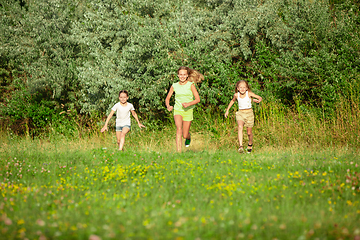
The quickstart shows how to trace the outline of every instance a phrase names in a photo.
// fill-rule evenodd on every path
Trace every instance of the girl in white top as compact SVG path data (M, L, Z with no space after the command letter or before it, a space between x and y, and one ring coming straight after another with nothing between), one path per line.
M241 80L236 83L235 93L227 108L225 114L226 119L230 109L237 99L239 109L236 113L236 120L238 124L238 138L240 146L238 150L240 153L244 153L243 144L243 128L246 127L249 140L247 150L249 154L252 151L253 139L252 127L254 126L254 116L253 111L251 107L251 99L254 98L253 101L256 103L260 103L263 98L257 95L252 92L248 84L245 80Z
M125 136L130 130L131 128L130 111L137 122L140 128L145 127L144 125L140 123L134 108L132 104L128 102L127 103L128 97L128 92L125 90L123 90L119 92L119 98L120 102L116 103L111 109L111 111L107 118L104 126L101 130L101 132L107 131L108 130L107 126L111 118L116 111L116 131L117 143L119 147L119 150L122 152L125 141Z

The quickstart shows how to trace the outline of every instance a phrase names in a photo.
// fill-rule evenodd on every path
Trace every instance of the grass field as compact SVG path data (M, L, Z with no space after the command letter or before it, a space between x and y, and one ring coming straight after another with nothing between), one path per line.
M252 154L237 154L235 145L226 149L211 150L215 143L203 141L204 136L195 134L193 145L182 153L175 153L172 136L157 136L140 147L135 142L136 131L127 140L126 152L116 152L113 135L106 135L93 140L69 142L59 140L53 142L11 139L2 142L0 168L0 239L200 239L360 239L360 171L359 154L356 149L338 148L309 149L303 148L287 148L279 150L263 147L256 148ZM163 149L159 147L157 141L165 142Z

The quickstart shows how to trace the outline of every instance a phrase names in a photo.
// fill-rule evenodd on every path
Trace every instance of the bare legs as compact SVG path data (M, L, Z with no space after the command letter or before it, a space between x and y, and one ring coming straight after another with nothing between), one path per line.
M253 139L253 137L252 128L247 128L248 140L249 138L248 144L248 148L247 146L248 150L251 149L252 149Z
M125 138L126 134L130 131L130 129L126 127L125 127L121 130L123 131L116 131L117 143L119 147L119 150L122 151L123 149L123 147L125 142Z
M245 123L243 121L239 120L237 121L238 125L238 139L240 146L243 146L243 131L244 125ZM247 131L248 138L249 140L248 145L252 145L253 143L253 137L252 128L249 128L248 126ZM252 147L247 147L250 149L252 149Z
M241 148L243 145L243 128L245 123L243 121L239 120L237 121L238 125L238 140Z
M182 142L182 137L184 138L188 138L190 135L189 130L191 125L191 121L183 121L183 119L181 115L174 115L174 119L176 127L176 147L178 152L181 152Z

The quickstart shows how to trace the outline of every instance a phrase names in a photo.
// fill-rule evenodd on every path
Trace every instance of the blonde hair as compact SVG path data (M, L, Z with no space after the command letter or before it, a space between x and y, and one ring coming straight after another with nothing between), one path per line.
M178 69L177 73L179 74L179 71L182 70L186 70L188 74L188 81L196 83L200 83L200 82L205 79L204 78L203 74L202 74L196 70L194 69L189 68L189 67L182 66Z
M241 80L237 82L235 88L235 92L236 94L239 90L238 91L238 87L241 83L245 83L247 88L250 93L251 91L250 87L248 83L248 82L244 80Z

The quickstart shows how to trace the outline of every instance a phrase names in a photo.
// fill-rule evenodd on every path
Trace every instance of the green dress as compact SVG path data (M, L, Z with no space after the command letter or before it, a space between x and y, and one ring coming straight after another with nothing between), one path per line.
M175 93L175 103L174 110L181 111L187 111L191 109L195 108L195 105L190 106L186 108L185 109L182 105L182 103L186 103L190 102L194 100L194 96L191 90L191 85L193 85L193 82L189 82L189 81L184 85L180 85L179 82L175 83L172 85Z

